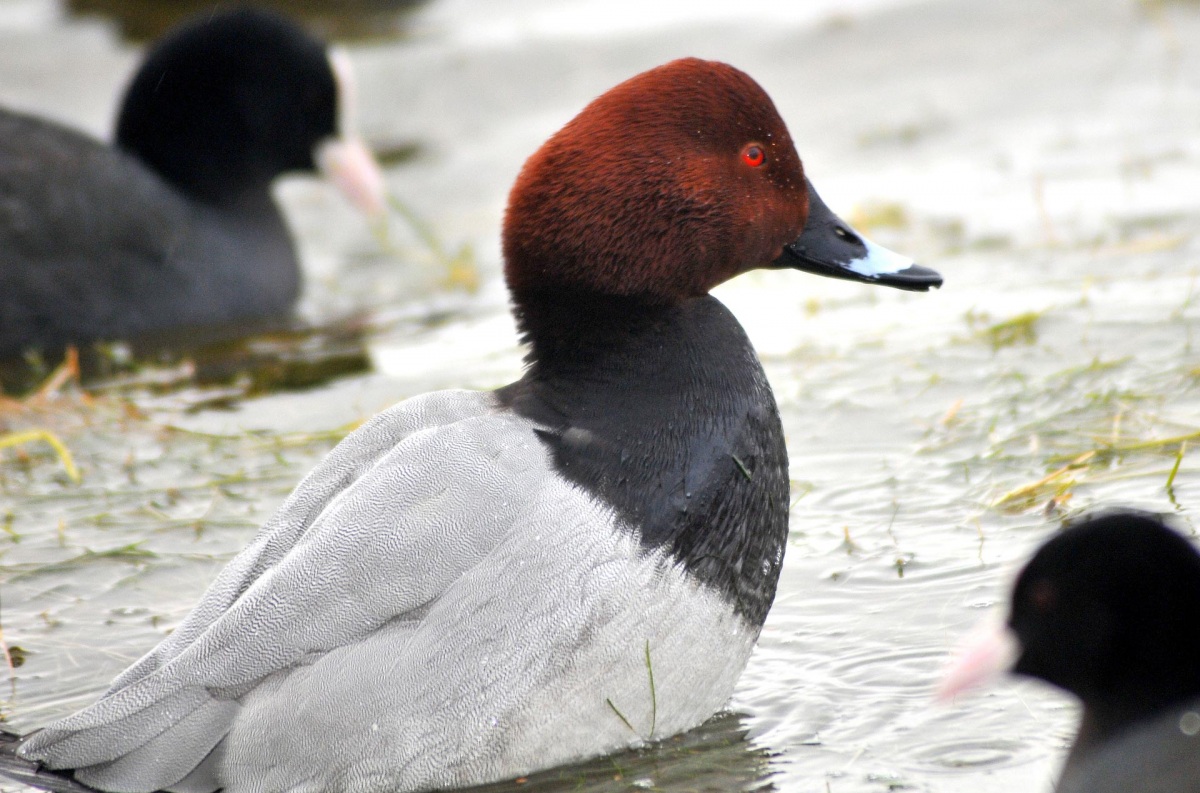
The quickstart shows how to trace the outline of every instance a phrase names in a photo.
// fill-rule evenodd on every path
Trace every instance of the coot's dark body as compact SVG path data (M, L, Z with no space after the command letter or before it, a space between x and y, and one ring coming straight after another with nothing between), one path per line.
M128 89L117 124L116 144L109 146L77 132L31 116L0 110L0 357L10 357L30 348L54 349L70 343L134 337L175 329L277 320L287 316L300 292L301 277L289 230L271 196L271 182L283 172L316 170L316 148L337 135L338 83L323 44L275 14L245 9L203 17L181 28L154 47Z
M99 338L127 338L172 328L222 324L244 319L268 320L287 316L299 293L300 278L290 234L270 195L247 196L239 206L218 207L191 200L129 154L33 117L0 111L0 355L10 356L32 347L54 348Z

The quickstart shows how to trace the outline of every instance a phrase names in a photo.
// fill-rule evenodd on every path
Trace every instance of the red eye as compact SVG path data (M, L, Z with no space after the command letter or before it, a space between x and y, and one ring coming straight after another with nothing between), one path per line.
M765 152L761 146L752 144L744 149L742 153L743 162L752 167L760 167L765 161Z

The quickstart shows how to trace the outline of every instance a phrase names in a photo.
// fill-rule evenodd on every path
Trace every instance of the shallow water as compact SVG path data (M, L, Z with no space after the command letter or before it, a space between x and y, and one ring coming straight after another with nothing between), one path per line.
M484 282L476 296L441 289L442 273L399 223L388 254L326 186L299 179L281 189L303 247L309 281L302 314L317 325L366 327L371 370L306 390L251 396L244 382L194 386L185 364L146 370L100 387L0 405L0 428L49 428L69 446L84 476L74 485L44 444L0 452L0 586L5 640L26 654L0 707L15 727L30 728L84 704L182 617L217 570L346 429L397 399L439 387L495 387L518 376L521 360L500 287L497 232L506 192L524 157L595 94L634 72L684 53L726 59L751 72L774 97L825 200L877 239L943 271L943 291L912 295L786 273L753 273L718 290L754 338L780 402L793 465L792 533L778 599L727 716L662 747L539 776L503 790L629 790L974 791L1047 790L1076 716L1070 701L1032 684L1008 684L950 707L933 707L930 691L951 648L1003 595L1013 571L1064 515L1115 502L1177 514L1180 527L1194 533L1200 466L1186 447L1170 490L1165 486L1184 437L1200 432L1200 360L1193 347L1200 319L1200 55L1183 43L1200 39L1197 5L1106 0L817 4L801 15L761 6L607 17L589 0L522 0L508 18L463 0L436 0L411 17L404 41L351 44L362 82L364 133L386 147L416 143L418 155L389 172L392 191L428 219L447 246L472 245ZM46 0L0 0L0 101L56 116L102 135L116 90L135 57L103 22L65 18Z

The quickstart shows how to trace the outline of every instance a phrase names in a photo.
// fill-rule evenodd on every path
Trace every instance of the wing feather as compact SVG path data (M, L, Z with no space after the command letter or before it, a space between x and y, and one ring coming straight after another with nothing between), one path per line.
M361 642L392 620L418 617L503 540L549 470L545 452L526 420L499 412L479 414L485 400L462 397L457 410L434 404L404 404L369 423L346 439L297 489L247 550L233 561L178 630L129 672L100 701L30 737L21 753L56 769L108 763L126 779L139 775L132 758L152 743L169 753L151 752L159 765L193 768L232 726L237 709L213 711L217 718L195 719L192 714L209 707L222 690L243 690L273 673L310 663L328 651ZM183 731L187 740L173 741L166 734ZM197 723L204 724L204 735L192 734Z

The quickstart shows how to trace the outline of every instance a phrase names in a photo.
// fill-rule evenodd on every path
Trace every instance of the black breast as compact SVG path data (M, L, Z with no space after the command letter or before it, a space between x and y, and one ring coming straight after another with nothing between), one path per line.
M519 300L519 315L532 347L529 371L524 379L501 391L501 397L517 411L545 425L543 440L551 449L559 472L611 506L647 549L665 548L697 581L722 593L741 616L760 627L774 598L787 535L789 481L786 451L777 406L756 354L736 319L717 299L707 297L668 307L643 305L626 299L564 301L558 294L555 309Z

